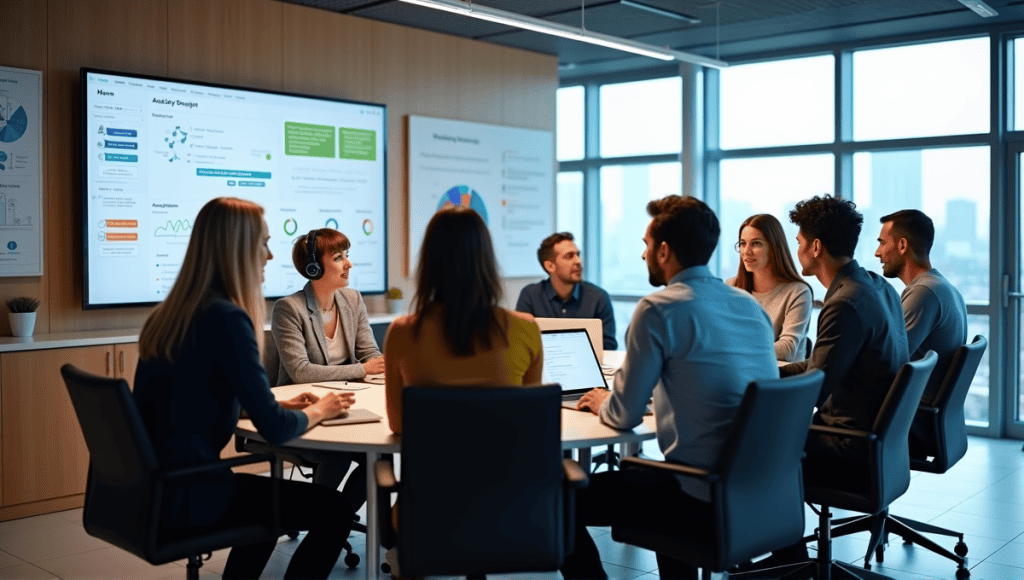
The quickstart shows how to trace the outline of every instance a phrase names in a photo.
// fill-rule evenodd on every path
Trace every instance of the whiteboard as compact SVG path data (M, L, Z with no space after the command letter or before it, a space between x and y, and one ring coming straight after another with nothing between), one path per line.
M408 116L409 234L409 272L414 270L419 258L419 250L428 222L436 211L447 204L466 205L476 210L484 219L491 233L501 275L505 277L536 277L539 266L536 260L536 251L542 240L554 232L554 137L553 132L416 116Z

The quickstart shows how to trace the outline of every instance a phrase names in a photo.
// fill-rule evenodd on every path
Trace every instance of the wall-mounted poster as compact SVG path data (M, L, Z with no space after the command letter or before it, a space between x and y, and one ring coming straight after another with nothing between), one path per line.
M535 277L543 274L536 260L536 251L542 239L554 232L554 137L553 132L416 116L408 116L409 148L408 152L409 198L409 250L410 270L414 270L427 223L437 210L449 204L468 206L477 211L488 225L492 236L501 274L506 277Z
M41 121L42 117L41 72L0 66L0 276L42 276L42 212Z

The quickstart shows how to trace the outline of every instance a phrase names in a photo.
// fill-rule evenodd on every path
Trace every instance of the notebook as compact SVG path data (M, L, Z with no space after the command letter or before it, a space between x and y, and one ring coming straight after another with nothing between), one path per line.
M320 425L329 426L363 423L378 422L382 420L382 417L366 409L352 408L345 413L334 418L321 421Z
M543 372L543 380L544 384L559 383L562 388L563 407L575 408L577 401L586 393L595 388L608 388L605 378L586 329L574 329L544 330L541 334L544 357Z

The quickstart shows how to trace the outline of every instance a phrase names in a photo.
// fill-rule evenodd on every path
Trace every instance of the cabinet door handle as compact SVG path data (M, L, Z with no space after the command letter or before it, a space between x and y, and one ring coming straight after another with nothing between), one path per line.
M107 351L106 356L106 375L111 376L112 376L111 361L111 353Z
M119 359L120 375L121 373L122 377L125 371L125 366L124 351L119 352Z

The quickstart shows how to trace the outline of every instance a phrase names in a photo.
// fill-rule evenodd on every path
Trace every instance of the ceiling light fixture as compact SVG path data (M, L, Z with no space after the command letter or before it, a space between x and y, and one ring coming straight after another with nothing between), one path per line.
M631 0L618 0L621 5L649 12L664 17L682 21L692 25L701 24L701 19L685 14L659 8Z
M991 17L998 16L998 12L981 0L957 0L963 5L983 17Z
M720 60L689 53L658 47L613 36L572 27L527 16L457 0L400 0L408 3L518 28L624 51L666 61L678 60L712 68L726 68L729 64Z

